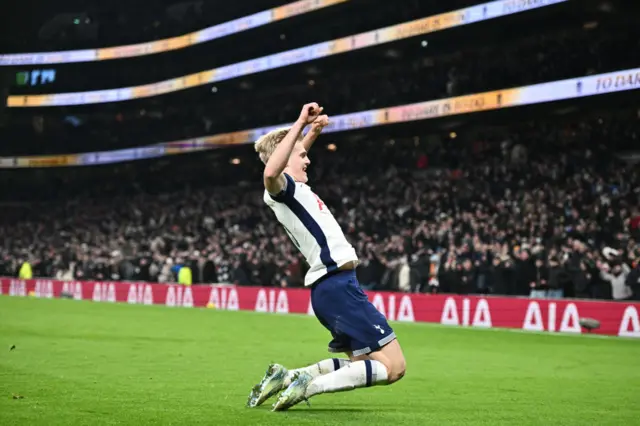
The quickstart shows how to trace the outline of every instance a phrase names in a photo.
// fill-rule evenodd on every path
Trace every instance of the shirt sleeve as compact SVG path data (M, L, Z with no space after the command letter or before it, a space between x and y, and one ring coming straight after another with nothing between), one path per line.
M295 191L295 182L292 177L287 174L283 174L285 178L285 185L278 194L273 194L269 193L270 197L277 202L284 203L289 200L293 199Z

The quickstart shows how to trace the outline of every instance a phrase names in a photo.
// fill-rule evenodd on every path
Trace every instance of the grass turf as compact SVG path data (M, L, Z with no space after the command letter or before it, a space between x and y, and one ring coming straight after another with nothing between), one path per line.
M1 296L0 301L0 425L158 424L270 425L283 424L310 425L625 425L640 425L640 342L613 338L608 339L452 328L421 324L394 324L408 361L407 376L396 385L314 397L309 408L304 403L285 413L270 413L270 403L254 410L243 407L252 385L260 379L270 360L296 368L330 356L325 351L329 336L313 317L93 303L67 300L40 300ZM25 398L13 400L14 393Z

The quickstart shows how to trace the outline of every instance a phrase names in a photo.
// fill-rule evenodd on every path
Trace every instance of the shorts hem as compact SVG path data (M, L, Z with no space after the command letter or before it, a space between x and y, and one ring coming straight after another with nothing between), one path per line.
M377 346L372 350L371 347L367 347L360 349L352 351L353 356L357 356L366 355L385 346L386 345L397 338L394 331L390 334L377 342Z

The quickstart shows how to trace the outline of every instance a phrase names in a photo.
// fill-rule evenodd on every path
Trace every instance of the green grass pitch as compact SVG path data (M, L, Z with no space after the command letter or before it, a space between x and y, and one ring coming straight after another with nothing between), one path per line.
M309 408L304 403L285 413L270 413L270 403L253 410L244 407L251 386L260 379L270 360L297 368L331 356L324 350L330 337L313 317L95 303L66 300L44 300L5 297L0 297L0 425L197 425L431 425L640 425L640 342L626 339L551 335L454 328L421 324L393 324L407 357L407 376L396 385L314 397Z

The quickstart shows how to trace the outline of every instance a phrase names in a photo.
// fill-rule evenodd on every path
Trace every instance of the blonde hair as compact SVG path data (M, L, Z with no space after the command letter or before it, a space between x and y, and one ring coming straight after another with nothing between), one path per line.
M259 138L255 143L254 147L260 158L262 162L266 164L278 145L285 137L289 132L292 129L288 127L286 128L281 128L273 130ZM299 139L302 140L302 134Z

